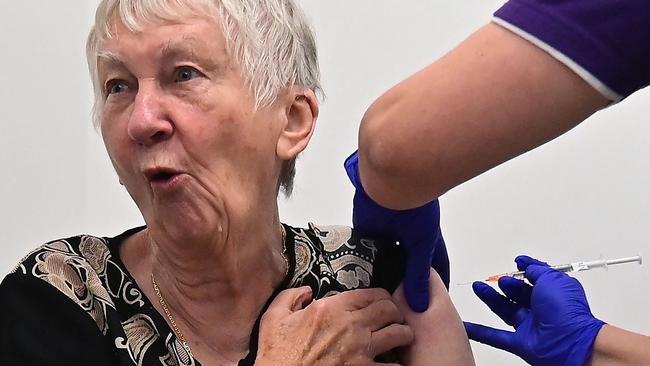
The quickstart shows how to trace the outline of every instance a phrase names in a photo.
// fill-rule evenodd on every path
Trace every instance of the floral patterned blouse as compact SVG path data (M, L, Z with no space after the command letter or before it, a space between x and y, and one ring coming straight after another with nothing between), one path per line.
M30 252L0 284L0 366L23 365L121 365L191 366L201 364L187 353L161 314L157 312L131 276L117 254L124 239L145 228L139 227L112 238L83 235L50 242ZM256 356L258 329L261 316L275 296L283 289L310 285L315 298L321 298L347 290L371 287L381 287L393 292L403 277L405 258L402 248L393 243L368 240L360 237L347 226L318 226L311 224L307 229L285 226L289 274L267 302L252 330L249 354L238 365L253 365Z

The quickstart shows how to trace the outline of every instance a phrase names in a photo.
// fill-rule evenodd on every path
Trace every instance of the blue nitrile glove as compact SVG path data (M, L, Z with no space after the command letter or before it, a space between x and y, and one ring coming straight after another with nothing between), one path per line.
M465 326L470 339L513 353L532 365L555 366L581 366L586 364L591 356L596 336L605 323L595 318L591 313L583 287L576 279L550 268L547 264L526 256L519 256L515 260L519 269L526 272L525 276L533 286L511 277L502 277L498 283L505 296L500 294L487 284L478 281L473 284L474 292L489 308L508 324L515 328L514 332L495 329L467 322Z
M405 297L411 308L417 312L423 312L429 307L429 276L432 265L448 288L449 282L449 262L445 245L439 225L439 205L437 200L432 201L420 207L407 210L393 210L385 208L376 203L367 195L362 186L358 170L358 153L356 152L345 160L345 168L349 178L356 189L353 204L353 226L361 234L372 238L399 241L405 248L407 252L407 263L404 284Z

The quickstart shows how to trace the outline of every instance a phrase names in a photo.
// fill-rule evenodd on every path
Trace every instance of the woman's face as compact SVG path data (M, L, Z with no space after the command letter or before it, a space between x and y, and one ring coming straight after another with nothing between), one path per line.
M101 111L101 129L108 153L121 180L141 211L148 226L163 231L174 238L181 239L208 237L231 222L254 216L265 205L275 205L278 176L282 162L276 154L276 144L287 119L286 108L280 104L255 111L253 98L236 65L229 58L223 33L219 23L206 19L192 18L180 23L150 26L138 33L131 33L118 21L115 26L115 36L101 44L98 68L100 82L104 89L105 102Z

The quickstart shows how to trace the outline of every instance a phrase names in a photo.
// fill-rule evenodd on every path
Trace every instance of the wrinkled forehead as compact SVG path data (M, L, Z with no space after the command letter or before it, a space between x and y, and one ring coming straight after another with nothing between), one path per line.
M147 64L147 60L152 62L173 59L177 56L190 56L196 60L200 57L205 65L208 60L213 68L217 64L221 67L229 66L231 62L228 42L224 37L222 23L212 0L203 1L159 0L106 0L114 3L114 7L98 8L96 25L95 29L94 52L91 57L96 64L95 72L100 72L96 77L101 77L108 66Z
M215 22L201 18L187 18L180 22L149 26L139 33L131 32L121 23L117 24L115 36L107 39L100 44L96 56L98 76L101 82L109 70L122 70L127 69L135 75L146 74L155 68L176 64L181 60L185 62L189 61L201 66L205 70L224 72L228 70L238 70L237 65L233 63L227 48L225 39L219 25Z
M218 20L220 16L213 0L104 0L97 9L94 28L96 45L116 36L118 25L133 33L139 33L146 27L154 25L181 23L185 20L198 17Z

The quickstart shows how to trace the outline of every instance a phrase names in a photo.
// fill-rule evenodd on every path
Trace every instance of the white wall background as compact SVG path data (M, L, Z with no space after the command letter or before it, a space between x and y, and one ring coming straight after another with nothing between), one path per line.
M0 183L0 273L7 273L27 251L47 240L82 233L114 235L143 222L136 209L120 186L90 121L91 94L84 58L84 43L97 0L46 1L42 0L1 1L0 23L0 166L4 173ZM513 269L512 259L518 254L527 253L555 263L580 259L648 254L650 230L650 126L648 120L650 89L598 114L563 137L452 190L442 198L443 227L452 260L452 283L468 281L488 274ZM393 84L430 63L487 21L502 0L429 1L343 0L301 0L314 24L319 42L324 87L328 95L313 142L299 162L295 195L280 206L284 221L300 226L308 222L350 224L352 192L342 169L343 159L356 147L356 133L361 116L373 99ZM594 313L608 322L650 335L650 318L645 314L650 305L650 266L644 264L579 275L588 292ZM451 293L464 319L501 326L500 322L473 296L469 287L452 286ZM478 365L523 365L520 359L475 343L474 348Z

